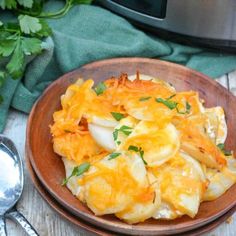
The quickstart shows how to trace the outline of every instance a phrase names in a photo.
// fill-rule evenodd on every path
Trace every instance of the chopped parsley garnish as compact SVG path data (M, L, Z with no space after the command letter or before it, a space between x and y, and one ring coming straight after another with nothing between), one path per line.
M64 129L64 132L67 133L71 133L71 131L66 129Z
M119 121L124 118L124 115L120 113L116 112L111 112L111 114L114 118L115 120Z
M139 151L139 147L131 145L128 147L129 152L130 151L140 152Z
M132 132L132 128L128 126L124 125L122 126L118 129L115 129L114 133L113 131L113 135L114 141L117 141L118 136L118 132L121 132L127 136L131 134Z
M191 106L187 101L186 103L186 110L189 114L191 107Z
M135 146L131 145L128 147L128 148L129 151L133 151L139 153L142 160L145 165L147 165L147 163L144 158L144 152L142 148L140 147Z
M103 93L106 89L107 88L104 82L102 82L98 83L98 85L94 88L96 89L94 89L97 95L103 94Z
M111 153L109 156L108 160L111 160L116 158L122 154L120 153Z
M113 133L113 137L114 141L117 141L118 135L118 131L120 130L116 129L115 130Z
M174 94L170 96L166 99L169 100L177 95L175 94Z
M229 156L232 155L232 151L226 150L225 151L225 147L223 143L221 143L216 146L223 152L225 156Z
M74 167L74 168L70 176L64 179L62 183L62 186L66 185L71 177L78 176L82 175L84 172L88 171L90 167L90 163L85 162L85 163L82 164L78 166Z
M231 156L232 155L232 151L228 150L225 150L223 151L225 156Z
M224 150L224 144L222 143L218 144L217 146L220 150Z
M178 103L170 100L169 99L157 98L156 97L156 102L164 104L166 106L171 110L175 109L176 108Z
M187 102L186 103L186 110L184 111L179 111L178 107L176 107L176 109L179 114L189 114L191 109L191 105Z
M180 111L178 108L178 104L180 104L176 102L171 100L169 100L175 96L177 95L175 94L172 95L166 99L160 98L156 98L156 102L161 103L168 107L171 110L176 109L177 113L182 114L189 114L191 109L191 105L187 102L186 103L186 110L184 111Z
M138 100L141 101L146 101L150 99L152 97L148 96L150 97L142 97Z
M153 205L155 203L156 197L156 192L154 190L153 196L154 194L153 201Z

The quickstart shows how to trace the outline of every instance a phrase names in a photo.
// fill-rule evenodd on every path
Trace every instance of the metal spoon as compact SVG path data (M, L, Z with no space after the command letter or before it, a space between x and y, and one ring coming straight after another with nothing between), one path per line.
M30 224L22 214L17 211L15 206L21 195L23 190L23 185L24 181L22 161L13 142L5 136L0 135L0 236L4 236L7 235L6 231L5 220L5 216L10 218L21 225L22 227L28 235L34 236L38 235L34 228Z

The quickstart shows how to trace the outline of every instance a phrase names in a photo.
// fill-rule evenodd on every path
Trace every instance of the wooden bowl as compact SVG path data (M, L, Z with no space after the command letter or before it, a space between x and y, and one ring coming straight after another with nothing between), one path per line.
M195 229L208 223L219 217L236 205L236 184L232 187L223 195L215 201L205 202L201 204L198 214L194 219L184 216L178 219L171 221L156 220L152 219L146 221L135 225L130 225L123 222L112 215L100 217L95 216L88 208L72 195L70 191L65 187L61 187L62 180L65 176L64 166L59 156L53 152L52 145L52 139L49 130L49 125L53 123L52 116L53 112L60 109L60 97L69 85L74 82L80 77L87 79L92 78L97 82L104 80L112 76L118 76L123 72L130 74L134 74L138 69L140 73L160 78L173 84L178 91L189 90L196 90L205 101L207 107L220 105L225 109L228 127L228 135L226 143L226 148L236 151L236 127L235 123L236 115L236 98L224 88L213 80L202 74L182 66L167 62L152 59L138 58L118 58L96 62L86 65L61 77L49 86L35 105L32 110L28 121L26 143L26 150L36 174L49 193L62 205L73 214L90 223L115 232L136 235L151 235L174 234L180 233Z
M64 218L76 225L84 230L91 232L96 235L103 236L110 236L114 235L114 233L93 225L89 224L72 214L68 211L61 205L50 195L42 184L39 180L33 169L31 164L29 158L26 158L27 166L31 179L35 187L40 194L47 203L58 213ZM232 208L224 214L215 220L203 226L185 233L177 234L174 235L176 236L198 236L202 235L211 231L224 222L236 211L236 206Z

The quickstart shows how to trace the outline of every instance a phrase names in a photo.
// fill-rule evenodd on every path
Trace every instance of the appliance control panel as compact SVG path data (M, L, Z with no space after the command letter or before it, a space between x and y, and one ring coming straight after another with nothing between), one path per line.
M161 18L161 19L165 18L166 14L166 12L167 0L111 0L114 2L130 9L153 17Z

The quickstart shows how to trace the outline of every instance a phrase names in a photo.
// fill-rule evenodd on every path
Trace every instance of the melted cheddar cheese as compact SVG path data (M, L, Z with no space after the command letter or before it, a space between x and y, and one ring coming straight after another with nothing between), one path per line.
M236 162L232 152L230 156L225 155L223 145L227 135L227 129L224 112L221 107L205 108L201 99L196 91L188 91L176 92L174 87L167 82L154 77L138 74L130 76L123 74L118 78L113 77L95 86L93 79L85 80L79 79L76 83L69 86L61 99L61 109L54 112L53 117L54 123L50 126L54 151L63 157L67 178L63 182L79 200L86 204L96 215L114 214L119 218L130 224L142 222L150 218L161 219L173 219L186 215L193 218L198 212L199 206L202 201L210 201L219 197L236 182Z

